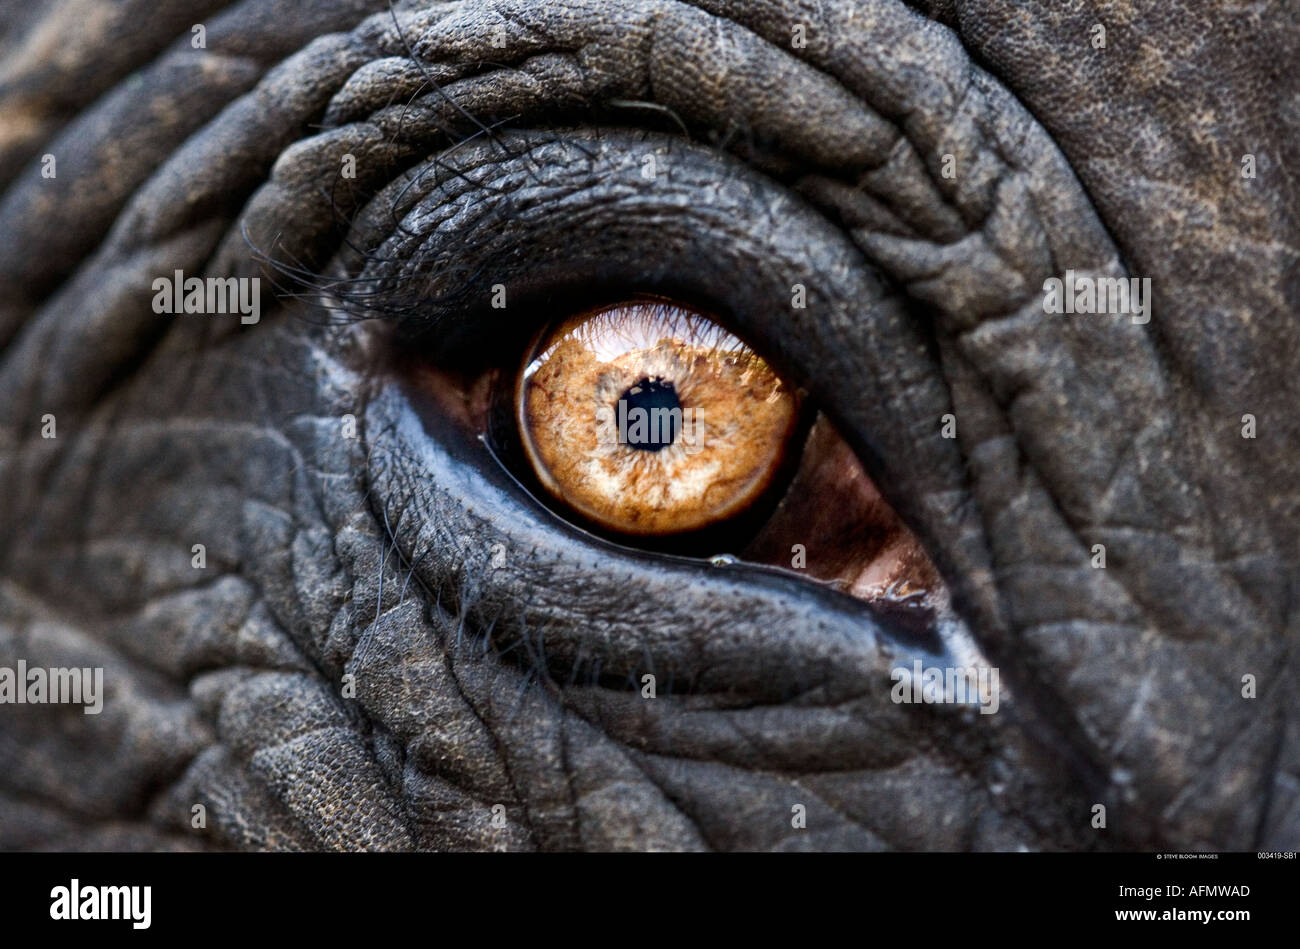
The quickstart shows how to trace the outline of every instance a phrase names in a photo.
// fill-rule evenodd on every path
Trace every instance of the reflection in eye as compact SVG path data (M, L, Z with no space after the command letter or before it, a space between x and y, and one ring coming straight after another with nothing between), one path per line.
M782 468L798 417L797 396L760 356L704 314L666 301L638 300L599 308L576 316L546 331L530 352L515 389L521 444L538 480L553 495L601 528L633 535L669 535L697 530L722 522L746 510L772 485Z

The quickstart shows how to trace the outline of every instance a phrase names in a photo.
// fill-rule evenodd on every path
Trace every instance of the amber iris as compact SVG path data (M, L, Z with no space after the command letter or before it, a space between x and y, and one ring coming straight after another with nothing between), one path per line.
M762 496L779 472L797 420L797 395L754 351L703 313L661 300L636 300L589 310L544 331L526 359L515 390L521 443L539 481L550 493L602 529L628 534L663 535L699 530L737 516Z

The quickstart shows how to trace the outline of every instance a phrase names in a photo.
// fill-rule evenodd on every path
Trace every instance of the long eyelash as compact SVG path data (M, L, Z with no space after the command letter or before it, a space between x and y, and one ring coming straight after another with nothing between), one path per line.
M402 324L415 315L425 332L437 329L429 320L429 312L447 312L467 302L482 289L479 281L486 265L467 271L454 260L397 278L390 274L365 276L372 265L383 266L403 263L379 252L393 232L416 236L402 225L401 205L412 187L419 185L431 171L439 170L479 191L498 195L503 205L478 232L493 235L515 218L513 196L489 182L477 181L447 161L459 149L485 137L502 144L497 132L521 118L515 114L489 124L470 116L478 129L456 140L433 157L399 172L408 178L390 197L386 215L388 229L364 228L359 221L370 209L367 198L355 199L352 214L345 213L338 202L339 177L323 195L329 202L337 236L334 266L337 272L331 274L283 248L277 235L269 248L257 245L241 220L241 235L252 259L265 267L277 298L304 301L306 311L317 310L331 315L315 322L336 325L383 318ZM516 159L562 138L530 130L534 137L522 153L502 148L507 157ZM475 259L498 238L491 237L461 244L462 258ZM585 143L562 139L595 162L596 155ZM396 177L390 176L369 198L390 186ZM535 168L525 165L527 173L537 181ZM456 133L449 127L438 129L450 137ZM309 318L309 312L301 312L300 318Z
M415 54L396 16L394 4L389 0L389 12L395 29L411 61L415 63L420 70L425 82L432 86L439 94L463 116L485 133L509 156L509 151L499 139L492 135L488 127L448 96L446 92L439 83L435 80Z
M641 109L655 112L666 115L677 125L686 140L693 140L690 131L678 113L670 107L658 103L635 100L611 99L607 104L612 107L634 109Z
M346 275L328 276L278 245L279 235L268 249L256 245L241 220L241 234L253 258L270 272L270 283L278 299L302 300L312 309L331 314L325 324L345 324L377 318L402 319L416 311L432 307L453 307L463 302L474 289L483 268L458 275L454 264L439 271L410 276L403 282L415 289L399 288L391 277L362 277L370 265L400 263L379 255L386 235L379 235L366 246L358 246L352 235L364 236L356 221L366 210L366 201L357 201L353 216L344 215L337 202L338 177L328 193L332 216L340 232L339 244L351 254ZM479 190L502 194L491 183L475 181L445 161L463 146L485 137L509 159L519 159L524 152L513 151L497 131L520 119L518 114L487 123L459 104L433 76L415 54L390 1L389 12L395 30L409 58L420 71L424 81L407 102L398 126L404 124L406 111L427 86L476 129L462 136L423 165L406 169L409 179L392 197L387 216L393 231L414 236L402 226L398 210L410 189L420 184L431 170L441 170ZM503 223L512 216L512 202L507 194L505 209L497 215ZM526 164L525 170L535 183L541 183L536 168ZM455 138L454 129L437 124L440 132ZM441 283L447 288L431 294L430 287Z
M371 247L358 246L352 235L364 236L357 226L357 219L366 207L360 202L355 216L350 218L339 208L336 194L332 189L329 196L332 214L340 232L339 242L352 256L347 265L352 275L330 276L280 246L278 234L270 249L259 247L248 232L246 222L241 221L241 235L254 260L264 265L271 273L271 284L277 298L302 300L314 309L338 315L324 322L346 324L368 319L404 317L417 309L433 305L453 306L468 293L481 269L476 270L446 291L435 295L423 291L403 292L393 285L393 277L362 277L368 265L396 263L378 253L386 235L377 235ZM477 132L450 146L412 175L411 179L393 198L388 213L394 229L401 230L398 208L401 197L431 169L439 167L465 177L443 161L456 150L485 133ZM417 282L426 288L449 274L444 271L421 275ZM505 119L496 124L501 127L513 119ZM506 211L501 217L509 218L509 202Z

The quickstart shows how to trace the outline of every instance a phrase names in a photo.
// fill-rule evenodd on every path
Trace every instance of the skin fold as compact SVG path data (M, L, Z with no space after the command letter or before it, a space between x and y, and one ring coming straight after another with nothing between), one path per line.
M0 663L104 668L105 708L0 704L0 849L1300 849L1300 707L1296 660L1300 433L1293 354L1300 350L1296 152L1300 129L1300 18L1293 3L1011 3L1004 0L577 0L133 2L0 1ZM483 357L596 284L707 302L825 411L944 577L960 618L927 637L796 573L649 553L591 538L536 502L408 365L416 355L445 366ZM998 711L891 702L891 668L988 662L1002 675ZM1151 319L1043 312L1043 281L1066 271L1152 279ZM261 279L261 319L154 313L152 280L174 273Z

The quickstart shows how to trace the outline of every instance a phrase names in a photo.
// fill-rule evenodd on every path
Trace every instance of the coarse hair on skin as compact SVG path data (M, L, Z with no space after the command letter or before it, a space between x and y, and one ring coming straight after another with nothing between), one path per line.
M398 577L403 577L396 606L405 602L408 594L418 596L426 619L440 634L440 648L456 657L476 662L489 659L521 670L524 675L509 714L514 715L525 697L536 688L562 704L567 689L598 687L626 693L642 689L641 675L655 675L657 695L674 695L685 685L672 667L658 668L647 642L642 642L642 667L611 672L609 659L582 643L572 655L559 655L548 648L548 632L554 623L546 619L531 596L521 601L489 583L493 568L482 544L467 548L448 532L439 532L412 560L407 558L398 544L392 520L372 489L364 497L383 531L374 581L364 587L364 603L374 591L374 612L365 626L380 621L384 604L385 573L392 564ZM418 462L399 448L383 448L395 456L379 462L408 468ZM459 565L459 569L444 571L429 568L424 560L436 551L442 560Z
M420 202L410 200L411 193L425 187L429 175L442 176L435 189L460 180L474 189L496 195L503 202L479 233L497 232L515 217L515 200L488 181L475 181L451 162L457 152L474 143L486 143L506 160L526 158L537 148L559 140L585 151L584 145L557 133L566 119L589 125L595 115L606 125L642 129L656 126L689 142L692 130L674 110L658 103L614 98L604 103L551 108L541 121L518 127L522 113L486 120L460 104L418 57L390 2L388 12L402 46L421 74L421 83L405 102L396 128L374 154L389 154L366 187L337 173L318 194L329 206L333 234L308 255L285 245L277 235L258 240L241 220L241 234L255 261L264 268L277 299L303 301L295 317L312 323L345 324L371 319L389 319L401 325L417 324L428 311L460 307L484 296L485 275L481 267L470 271L455 259L411 262L385 256L385 244L395 235L416 238L402 220ZM426 150L413 152L398 138L413 108L446 139L445 146L429 157ZM738 117L725 132L707 131L708 138L718 150L759 151L748 123ZM490 238L460 245L469 259L482 259ZM438 119L427 103L450 106L453 114L448 122ZM519 148L507 133L516 128L529 134L527 147ZM540 180L536 164L527 163L524 170L535 182Z

